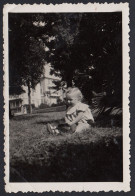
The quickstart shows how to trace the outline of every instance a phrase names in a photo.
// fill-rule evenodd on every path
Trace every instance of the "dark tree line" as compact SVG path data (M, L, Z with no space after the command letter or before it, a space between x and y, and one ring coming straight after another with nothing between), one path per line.
M42 75L45 62L50 62L52 66L51 73L60 76L62 79L62 83L57 83L57 88L62 88L63 82L67 82L67 86L78 86L82 91L86 100L90 103L93 94L105 92L101 105L106 106L121 106L122 100L122 15L119 11L115 13L76 13L28 14L10 14L9 19L9 28L10 52L9 54L10 64L9 68L10 72L10 86L13 87L15 83L20 88L22 84L32 88L38 83ZM11 88L11 94L14 89L17 93L17 89ZM45 50L47 46L48 50Z
M60 32L66 31L65 37L59 33L57 39L55 43L55 48L58 48L54 52L51 62L54 68L54 72L60 69L62 79L66 81L69 87L73 84L81 89L86 99L90 102L92 95L92 91L98 92L106 92L108 99L105 100L109 102L108 105L112 101L114 105L121 104L122 90L122 22L121 13L100 13L96 14L65 14L65 20L60 23L62 27ZM64 18L62 14L60 17Z
M45 32L44 25L43 28L40 24L42 24L43 17L41 15L29 14L9 14L9 90L10 94L19 94L23 91L22 86L23 85L28 87L28 96L29 98L30 114L32 109L31 104L31 88L35 89L36 84L40 82L40 78L42 77L43 73L46 56L45 47L45 43L44 43L47 39L44 32Z

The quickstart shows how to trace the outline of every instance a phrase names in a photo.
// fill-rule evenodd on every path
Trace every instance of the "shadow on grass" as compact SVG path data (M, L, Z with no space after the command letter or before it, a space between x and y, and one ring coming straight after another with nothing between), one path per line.
M34 123L37 124L42 124L46 125L48 123L54 123L56 125L63 124L65 122L64 119L54 120L48 120L44 119L46 120L40 120L37 122Z
M29 114L27 114L25 115L14 116L11 120L20 121L25 120L29 120L27 121L34 119L35 117L35 119L40 116L37 114L38 115L32 114L27 115Z
M50 143L45 142L40 153L36 155L32 158L28 157L24 159L20 160L14 160L14 164L13 162L10 163L11 167L10 174L10 182L26 182L24 181L33 182L117 182L123 182L123 175L122 170L123 172L122 155L122 138L118 137L116 142L114 142L114 139L107 140L105 139L98 142L94 142L86 143L80 140L80 143L76 142L72 143L65 141L56 145L55 141L48 142Z

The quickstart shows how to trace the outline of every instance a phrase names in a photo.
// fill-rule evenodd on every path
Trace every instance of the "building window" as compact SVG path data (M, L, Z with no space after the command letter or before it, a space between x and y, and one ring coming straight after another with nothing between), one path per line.
M17 100L16 105L16 107L19 107L19 102Z
M11 108L15 107L13 106L13 102L11 102L10 105Z
M14 101L13 103L13 107L16 107L16 103Z

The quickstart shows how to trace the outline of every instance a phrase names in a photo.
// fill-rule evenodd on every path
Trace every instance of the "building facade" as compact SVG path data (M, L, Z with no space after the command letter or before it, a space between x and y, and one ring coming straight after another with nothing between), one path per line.
M62 90L56 90L56 86L54 82L56 81L60 81L61 80L60 78L55 76L56 75L50 75L51 67L50 63L45 66L45 70L44 75L41 80L40 82L41 94L41 103L44 104L50 105L55 104L57 104L59 98L60 99L62 100Z
M50 74L51 67L50 64L46 64L45 67L43 76L40 81L41 82L36 85L35 89L31 89L31 103L33 106L38 108L41 104L46 104L50 106L53 104L57 104L57 103L59 99L63 100L63 94L62 90L57 91L55 88L55 86L54 81L58 81L62 80L60 78ZM13 114L14 113L27 113L27 107L25 107L29 104L28 93L28 88L25 86L23 86L23 88L25 92L20 95L17 95L9 96L9 106Z

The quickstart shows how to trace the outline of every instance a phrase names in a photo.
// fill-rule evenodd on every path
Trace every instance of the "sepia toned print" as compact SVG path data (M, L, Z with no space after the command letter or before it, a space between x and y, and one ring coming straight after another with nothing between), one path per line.
M5 84L4 88L5 110L4 122L5 124L5 188L7 192L16 192L20 191L25 192L64 191L88 191L92 192L107 191L130 191L129 156L129 149L130 145L129 132L129 73L129 50L128 46L129 40L129 29L128 25L129 21L129 9L127 3L111 4L87 4L31 5L27 4L23 5L7 4L4 8L4 80Z

